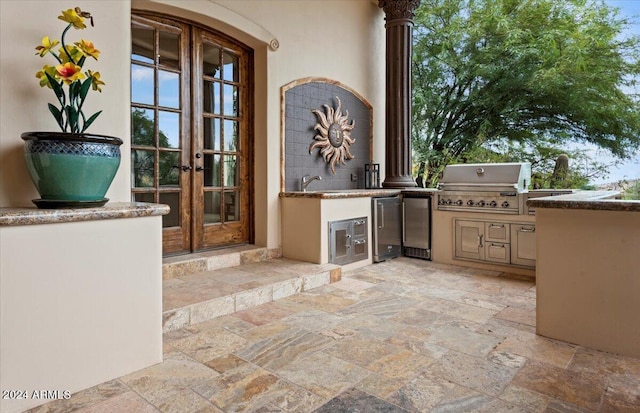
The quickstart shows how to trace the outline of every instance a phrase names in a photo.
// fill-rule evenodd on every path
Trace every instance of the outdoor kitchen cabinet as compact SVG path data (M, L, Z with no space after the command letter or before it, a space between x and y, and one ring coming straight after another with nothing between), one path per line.
M358 261L363 260L368 258L368 240L367 217L343 220L329 222L329 262L334 264L343 265Z
M478 260L484 260L484 247L483 243L484 231L484 222L460 220L455 220L455 257Z
M526 224L490 221L483 221L455 219L454 258L528 267L535 267L535 226L531 224Z
M535 225L531 224L511 224L511 263L517 265L535 267L536 253L535 230Z

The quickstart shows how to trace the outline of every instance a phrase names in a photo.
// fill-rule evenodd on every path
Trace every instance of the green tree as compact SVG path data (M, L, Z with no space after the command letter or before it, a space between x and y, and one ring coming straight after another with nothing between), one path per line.
M134 186L141 187L150 187L154 186L154 174L156 159L158 155L158 177L160 185L177 185L179 181L179 171L178 167L180 163L178 152L163 152L156 154L155 145L155 128L154 124L153 113L147 114L144 109L133 108L131 121L132 127L132 138L133 144L139 147L147 147L147 150L143 149L134 150L132 156ZM165 133L160 130L158 132L158 145L162 148L170 148L169 140Z
M549 148L565 153L569 142L593 143L620 158L629 157L640 145L640 98L622 91L634 86L640 74L640 39L631 37L623 40L618 36L630 22L600 2L579 0L423 0L416 13L414 30L412 139L415 162L427 187L435 185L438 175L446 164L474 160L470 155L497 142L517 143L531 157L540 149L540 143L549 144Z
M630 182L628 187L625 190L623 194L622 198L628 200L640 200L640 179L636 179L638 180L632 181Z

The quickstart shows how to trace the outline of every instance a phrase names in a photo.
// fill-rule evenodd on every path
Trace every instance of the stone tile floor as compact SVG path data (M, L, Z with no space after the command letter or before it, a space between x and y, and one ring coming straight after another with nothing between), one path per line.
M78 393L67 400L52 402L31 411L40 412L319 412L640 412L640 360L596 351L535 335L535 283L524 277L460 267L440 265L416 259L400 258L344 273L341 281L303 293L165 334L164 362Z

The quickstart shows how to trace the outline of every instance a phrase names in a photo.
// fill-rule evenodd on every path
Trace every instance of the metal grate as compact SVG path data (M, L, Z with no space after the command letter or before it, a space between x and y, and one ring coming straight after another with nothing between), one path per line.
M431 259L430 249L415 248L411 247L404 247L404 255L416 258L429 259Z

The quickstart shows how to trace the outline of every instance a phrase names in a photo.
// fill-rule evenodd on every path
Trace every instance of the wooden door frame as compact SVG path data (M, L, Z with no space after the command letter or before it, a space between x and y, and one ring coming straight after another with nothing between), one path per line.
M243 163L247 172L246 179L240 180L241 201L246 203L246 233L239 244L254 242L255 230L254 196L255 192L254 177L255 154L254 145L254 112L255 108L254 85L254 56L253 49L241 42L214 29L193 21L160 13L136 9L132 9L132 19L145 19L174 27L179 24L183 29L181 36L181 63L189 62L182 65L181 84L188 87L181 87L181 99L186 103L183 108L182 124L183 130L181 139L189 139L191 143L182 146L183 163L193 167L188 176L189 197L181 212L181 220L191 220L180 247L166 250L166 237L173 239L172 229L163 229L163 255L191 253L213 248L200 248L197 234L203 226L198 227L198 220L194 217L196 208L203 208L201 195L194 190L199 174L195 171L196 161L195 157L201 137L200 133L202 126L195 104L202 104L201 97L196 92L193 82L201 82L201 79L196 79L192 67L199 53L196 49L193 40L194 33L200 31L213 37L231 50L238 50L240 58L239 65L242 75L240 94L244 97L239 108L239 115L243 120L240 124L240 135L246 137L246 143L241 150ZM227 245L216 246L223 247Z

